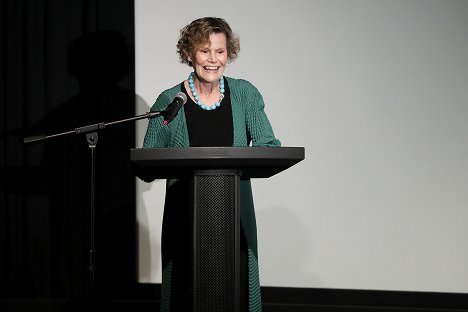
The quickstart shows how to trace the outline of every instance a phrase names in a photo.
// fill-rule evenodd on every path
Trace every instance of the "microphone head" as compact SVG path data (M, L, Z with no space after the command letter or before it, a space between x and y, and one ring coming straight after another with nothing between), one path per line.
M183 105L187 102L187 98L186 94L182 92L178 92L174 97L175 98L173 99L178 98L182 99L183 103L181 104Z
M186 103L187 99L187 96L182 92L178 92L174 97L174 98L172 102L162 113L164 117L164 124L166 125L170 123L175 117L182 106Z

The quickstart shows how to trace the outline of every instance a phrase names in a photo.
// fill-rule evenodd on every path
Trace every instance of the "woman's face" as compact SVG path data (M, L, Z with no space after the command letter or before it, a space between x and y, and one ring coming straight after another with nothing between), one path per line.
M209 37L209 42L201 45L196 48L192 57L188 58L192 63L192 65L199 80L206 83L213 83L218 82L221 76L223 75L228 58L226 39L226 35L223 33L212 33Z

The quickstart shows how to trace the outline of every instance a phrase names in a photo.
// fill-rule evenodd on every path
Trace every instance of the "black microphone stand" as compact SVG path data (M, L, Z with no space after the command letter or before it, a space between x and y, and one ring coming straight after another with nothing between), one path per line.
M34 143L70 134L82 134L86 135L87 142L91 152L91 169L90 192L90 198L89 217L90 227L89 266L88 295L90 300L93 298L94 292L96 261L95 238L95 164L96 148L98 141L98 130L104 129L106 127L116 125L122 123L148 118L149 119L167 114L165 111L153 111L130 118L120 120L106 123L99 123L76 128L74 130L51 135L33 136L24 138L24 144Z

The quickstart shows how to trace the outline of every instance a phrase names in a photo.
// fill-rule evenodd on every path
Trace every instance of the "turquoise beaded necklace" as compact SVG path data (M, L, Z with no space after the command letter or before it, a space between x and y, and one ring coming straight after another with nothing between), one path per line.
M224 81L223 76L220 77L219 82L219 89L220 93L219 100L214 105L208 106L202 103L202 102L197 93L195 89L194 81L193 80L194 72L191 72L188 77L188 81L190 90L198 106L205 110L214 110L219 107L220 107L222 101L224 97L225 88L224 87Z

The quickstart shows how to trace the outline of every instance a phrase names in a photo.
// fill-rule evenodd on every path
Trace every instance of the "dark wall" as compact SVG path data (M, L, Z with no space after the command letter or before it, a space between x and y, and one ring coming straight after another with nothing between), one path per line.
M97 122L108 122L134 116L134 1L114 0L7 0L0 3L1 47L0 56L0 298L79 298L87 295L90 236L90 207L91 153L84 136L72 134L25 146L22 141L24 136L59 133ZM96 251L96 296L101 297L129 294L136 283L135 185L129 162L129 149L135 145L134 123L105 128L99 132L96 163L95 247Z

